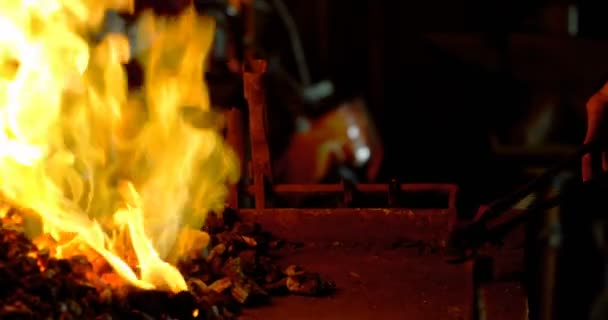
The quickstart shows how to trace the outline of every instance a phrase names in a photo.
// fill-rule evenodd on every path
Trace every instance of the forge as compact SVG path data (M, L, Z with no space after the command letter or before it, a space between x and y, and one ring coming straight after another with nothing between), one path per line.
M150 11L138 13L136 46L125 33L103 30L104 14L109 9L133 15L134 3L127 0L43 0L0 2L0 186L0 281L1 319L361 319L473 319L482 309L494 319L526 319L525 295L518 280L486 284L479 282L480 263L447 264L444 257L450 228L457 218L457 184L369 183L274 183L267 134L267 60L247 54L239 74L245 109L213 110L208 82L204 80L217 23L190 8L168 19ZM321 195L340 199L337 205L324 208L282 208L271 201L281 195L297 196ZM132 89L124 66L136 59L144 73L141 86ZM505 274L521 268L521 250L515 249L502 254L508 256ZM353 152L355 161L366 161L372 149L365 147ZM382 200L371 206L359 206L368 196ZM415 197L430 198L434 205L419 206ZM360 135L349 127L348 136Z

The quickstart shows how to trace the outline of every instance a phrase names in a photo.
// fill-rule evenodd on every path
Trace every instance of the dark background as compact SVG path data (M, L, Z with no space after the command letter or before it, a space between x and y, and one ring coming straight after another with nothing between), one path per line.
M485 201L520 183L566 154L583 139L585 126L584 106L587 98L602 84L608 71L608 1L466 1L462 0L442 1L286 0L300 31L314 80L331 79L342 89L365 97L385 144L385 157L380 179L398 178L402 181L435 181L460 183L465 191L479 201ZM576 32L569 32L568 8L577 8ZM278 40L286 37L274 36L275 46L289 53L289 43Z

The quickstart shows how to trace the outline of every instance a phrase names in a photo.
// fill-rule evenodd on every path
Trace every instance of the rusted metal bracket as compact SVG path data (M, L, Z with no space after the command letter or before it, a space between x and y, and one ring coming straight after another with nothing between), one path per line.
M251 147L251 173L253 180L253 184L251 190L254 196L256 210L266 207L266 197L265 186L267 182L272 182L270 166L270 156L266 133L266 99L263 78L266 72L267 64L265 60L251 60L246 64L243 76L244 80L244 94L248 104L249 114L249 124Z
M447 195L448 200L447 209L455 209L458 191L458 186L453 184L401 184L396 181L386 184L359 184L353 185L345 183L327 184L272 184L269 149L267 139L266 112L266 103L264 83L263 79L266 72L267 64L264 60L251 60L247 64L243 74L244 80L244 94L248 104L249 120L249 131L251 147L251 164L247 166L250 170L250 175L252 182L244 187L244 192L253 195L256 209L266 208L267 194L283 195L296 194L302 195L309 194L343 194L344 206L348 206L352 200L354 192L363 194L384 193L387 197L387 207L398 207L396 200L401 193L414 192L434 192ZM271 190L267 190L267 186L271 186Z

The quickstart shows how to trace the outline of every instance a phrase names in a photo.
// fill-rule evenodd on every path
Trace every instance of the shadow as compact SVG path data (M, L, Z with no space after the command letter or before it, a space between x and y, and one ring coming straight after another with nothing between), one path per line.
M490 138L491 131L508 121L525 95L524 88L505 72L484 70L481 66L468 64L459 60L419 35L408 35L395 56L394 68L387 70L386 105L383 116L378 126L385 144L385 161L382 171L382 179L396 178L405 182L423 181L450 182L459 184L462 188L462 196L472 203L487 200L509 188L515 178L509 164L499 162L493 154Z

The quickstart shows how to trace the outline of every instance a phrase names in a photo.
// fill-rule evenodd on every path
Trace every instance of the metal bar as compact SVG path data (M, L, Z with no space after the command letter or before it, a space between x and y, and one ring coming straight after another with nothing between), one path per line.
M263 77L267 68L267 63L263 60L253 60L248 62L243 75L244 83L244 91L245 97L248 103L249 119L249 125L251 145L252 170L253 180L252 192L255 200L255 207L258 209L264 208L266 204L265 187L266 182L271 180L270 159L269 151L266 134L266 96L263 81Z
M479 221L484 223L497 217L510 208L526 196L535 191L539 188L548 183L558 174L578 161L580 161L581 157L588 153L597 150L600 142L594 141L581 146L574 154L569 157L548 170L540 176L534 179L528 183L515 190L506 196L499 199L488 205L487 210L479 217Z
M561 207L555 207L548 210L547 214L543 217L540 231L535 229L535 233L544 235L541 245L541 259L539 262L540 269L537 270L541 275L539 280L540 284L539 289L540 315L539 319L544 320L550 320L555 318L555 302L556 297L555 293L557 276L558 257L560 254L562 241L561 222ZM546 196L550 198L560 194L564 188L564 185L568 182L573 180L570 174L562 174L555 177L550 189L547 192ZM538 240L530 239L530 242ZM534 223L528 225L534 226Z
M559 208L552 208L546 216L545 227L549 228L549 238L543 254L542 266L543 274L541 281L541 320L549 320L554 319L554 312L555 308L554 304L557 269L557 262L560 246L559 239L561 236L559 230L555 230L559 222Z
M345 191L343 184L277 184L272 187L275 194L328 194L341 193ZM400 184L399 189L403 192L436 192L448 195L448 208L453 209L456 207L456 202L458 190L458 186L453 184L411 183ZM356 191L360 193L388 193L390 189L389 184L357 184L353 186ZM247 187L250 193L255 193L255 185Z
M388 185L388 192L387 199L389 208L390 207L395 207L399 206L398 201L399 203L399 195L401 190L401 186L400 185L396 179L392 179Z

